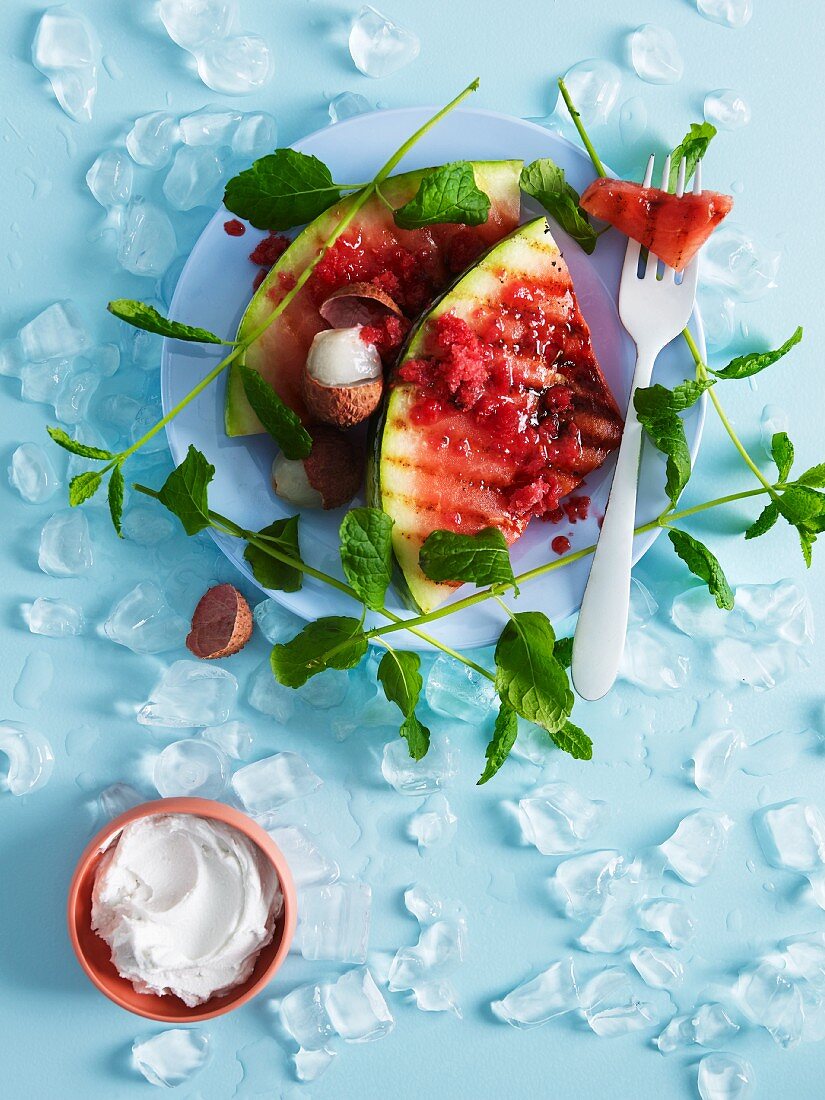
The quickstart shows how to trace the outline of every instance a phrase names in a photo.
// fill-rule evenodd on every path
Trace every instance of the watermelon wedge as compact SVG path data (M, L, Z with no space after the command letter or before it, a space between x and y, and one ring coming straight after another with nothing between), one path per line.
M490 196L491 208L487 222L477 227L447 224L409 231L396 228L391 211L380 197L372 196L318 266L304 287L279 318L245 352L244 363L260 372L301 418L308 419L301 393L301 375L314 334L327 326L318 309L333 292L349 283L373 283L392 297L406 317L398 334L398 344L412 320L462 271L518 224L520 201L519 179L522 161L474 162L476 184ZM237 338L241 340L265 321L348 208L351 198L345 198L306 227L284 252L254 296L241 321ZM246 399L239 370L232 368L227 385L225 424L228 436L256 434L263 430ZM396 209L415 195L426 169L389 178L382 187L383 196Z
M568 270L543 216L522 226L495 246L450 289L416 328L394 374L376 438L374 465L367 487L372 500L394 520L393 546L412 603L426 612L439 605L456 587L428 580L419 567L419 548L432 530L445 529L471 534L493 525L512 543L522 534L533 516L548 515L619 444L623 420L594 355L587 325L579 309Z
M697 195L688 193L680 197L658 189L623 180L599 178L589 185L581 197L580 205L591 216L607 222L629 237L639 242L670 267L680 271L688 264L733 206L732 197L715 192L705 191Z

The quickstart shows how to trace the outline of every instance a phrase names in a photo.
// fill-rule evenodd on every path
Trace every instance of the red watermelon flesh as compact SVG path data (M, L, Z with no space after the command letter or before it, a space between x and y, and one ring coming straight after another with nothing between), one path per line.
M580 205L591 216L607 222L648 249L668 266L680 271L690 262L718 225L732 209L733 201L730 196L707 190L697 195L688 193L680 197L656 188L646 187L630 181L600 178L591 183L581 197Z

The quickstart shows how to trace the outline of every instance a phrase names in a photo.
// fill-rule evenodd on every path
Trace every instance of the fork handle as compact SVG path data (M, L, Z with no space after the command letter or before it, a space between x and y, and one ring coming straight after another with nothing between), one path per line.
M604 696L615 683L622 656L627 628L638 479L642 439L642 428L636 415L633 399L636 389L649 385L657 350L639 346L625 424L606 510L581 607L573 643L571 673L576 690L585 700L595 700Z

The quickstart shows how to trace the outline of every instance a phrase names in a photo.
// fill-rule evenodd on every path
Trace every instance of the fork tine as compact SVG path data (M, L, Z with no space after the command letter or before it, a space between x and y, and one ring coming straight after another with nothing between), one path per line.
M669 191L669 182L671 167L671 155L667 155L663 166L662 175L661 190L665 191Z
M679 163L676 190L677 197L682 197L684 194L686 179L686 160L683 156Z
M701 159L697 161L695 166L693 186L693 193L698 196L702 191L702 161Z
M651 251L649 250L644 273L644 278L655 277L659 261L658 257ZM665 159L662 171L661 182L661 188L664 192L669 190L669 182L671 162L671 157L669 154Z
M640 243L629 237L622 272L622 280L637 276L641 249ZM644 187L649 187L652 181L655 157L652 153L648 161L642 185Z
M649 158L643 182L643 187L650 187L652 180L655 157L652 153Z

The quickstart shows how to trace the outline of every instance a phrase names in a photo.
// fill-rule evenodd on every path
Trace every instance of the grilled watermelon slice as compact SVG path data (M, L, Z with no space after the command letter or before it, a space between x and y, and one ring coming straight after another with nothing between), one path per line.
M447 224L409 231L396 228L389 207L377 195L368 200L289 306L246 351L242 361L262 374L291 408L308 420L299 382L313 336L327 326L317 309L332 292L349 283L373 282L391 295L410 321L435 299L455 277L516 226L519 218L521 161L474 162L475 182L492 200L487 222L475 227ZM263 323L318 250L353 201L348 197L321 215L296 237L256 292L241 321L237 339L242 340ZM239 370L232 366L227 387L225 421L228 436L258 434L263 430L246 399ZM417 191L426 169L389 178L382 187L383 196L396 208L409 200Z
M427 613L448 597L455 586L434 583L422 573L418 561L421 544L434 529L445 529L471 534L491 525L501 530L510 544L521 535L532 517L557 511L560 501L619 444L623 420L595 358L586 322L579 309L568 270L543 216L522 226L494 247L448 291L415 330L395 373L376 438L374 470L368 486L373 500L394 520L393 541L395 554L413 603Z
M611 224L627 236L641 243L668 266L680 271L688 264L733 206L733 198L716 192L706 191L696 195L688 193L680 197L658 189L623 180L599 178L588 186L579 203L588 214Z

